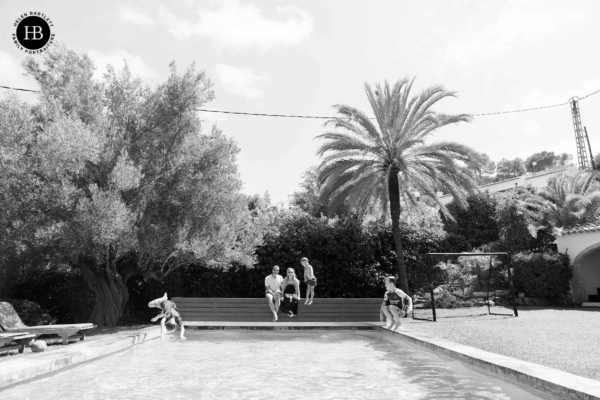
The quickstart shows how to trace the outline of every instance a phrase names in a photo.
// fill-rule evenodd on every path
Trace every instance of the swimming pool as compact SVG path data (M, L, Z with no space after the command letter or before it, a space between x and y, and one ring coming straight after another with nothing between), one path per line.
M24 384L0 391L0 399L44 399L159 399L164 400L187 399L400 399L547 399L551 398L469 369L457 361L442 359L433 353L393 337L375 331L287 330L281 331L219 330L201 331L187 330L188 342L154 340L113 355Z

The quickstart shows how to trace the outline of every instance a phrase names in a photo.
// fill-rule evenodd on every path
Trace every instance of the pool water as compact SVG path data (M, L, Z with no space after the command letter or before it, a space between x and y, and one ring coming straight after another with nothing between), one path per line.
M467 368L457 361L450 360L396 338L373 331L279 331L221 330L199 331L187 330L188 342L154 340L113 355L31 382L0 391L1 400L74 399L158 399L162 400L195 399L410 399L546 399L550 398Z

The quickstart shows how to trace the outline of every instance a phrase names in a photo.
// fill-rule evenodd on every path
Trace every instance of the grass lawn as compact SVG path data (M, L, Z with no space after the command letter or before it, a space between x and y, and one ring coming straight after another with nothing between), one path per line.
M491 352L543 365L584 377L600 380L600 309L594 308L523 307L518 309L518 317L509 316L487 315L487 306L476 308L446 309L436 310L437 322L433 322L404 319L403 326L412 330ZM491 307L491 313L512 314L512 307ZM420 317L431 316L431 311L418 310ZM485 312L485 316L472 316Z
M153 325L136 325L132 326L126 326L107 328L97 328L89 330L86 333L85 341L81 342L78 336L74 336L69 339L69 346L77 345L79 343L83 343L103 339L115 335L124 336L135 332L141 329L146 328ZM62 338L54 335L50 336L41 336L36 340L44 340L48 346L45 352L53 351L66 348L62 344ZM17 349L3 352L0 351L0 362L11 360L21 357L27 357L34 356L38 353L33 353L30 348L26 348L24 354L19 354ZM161 329L158 326L154 325L157 329Z

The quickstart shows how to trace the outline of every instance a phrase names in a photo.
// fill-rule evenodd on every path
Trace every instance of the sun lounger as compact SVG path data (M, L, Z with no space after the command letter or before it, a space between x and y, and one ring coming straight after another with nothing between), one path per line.
M81 335L81 340L85 340L85 330L97 327L91 323L71 324L43 325L35 326L28 326L24 324L11 304L6 302L0 302L0 326L5 332L16 333L27 333L34 334L36 338L41 335L48 335L55 334L61 336L63 340L63 344L68 344L68 337L74 335Z
M4 347L5 345L10 343L14 341L18 344L19 353L23 353L25 346L34 340L36 336L35 334L30 334L26 332L22 333L17 333L0 331L0 352L14 349L16 346L8 346Z

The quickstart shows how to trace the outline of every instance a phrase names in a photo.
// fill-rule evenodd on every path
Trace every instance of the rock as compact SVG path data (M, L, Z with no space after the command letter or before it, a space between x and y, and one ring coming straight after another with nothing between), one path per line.
M571 296L562 295L555 299L554 300L554 305L559 306L571 306L573 305L573 301Z
M485 300L484 299L483 304L487 306L488 304L489 301L489 305L490 307L495 305L494 301L492 300Z
M505 306L510 304L510 302L506 299L499 297L495 299L495 304L501 306Z
M447 298L447 300L451 303L457 302L455 301L457 300L456 296L452 295L449 295Z
M486 292L473 292L472 296L478 298L484 298L488 297L488 293ZM489 295L490 298L494 296L494 293L492 292L490 292Z
M443 292L444 291L443 288L439 287L436 287L433 291L434 295L441 295Z
M441 308L451 308L451 304L450 302L446 300L443 300L439 303L438 307Z
M462 301L457 301L453 303L453 308L463 308L463 306L464 302Z
M42 352L46 350L47 346L46 342L42 340L35 340L31 345L32 352L37 353Z
M507 290L496 290L495 293L496 296L507 296L509 295L509 291Z
M543 298L531 298L537 306L548 306L552 305L553 301L549 299Z
M517 305L524 305L524 301L523 298L516 298L515 301Z
M523 297L524 304L528 306L532 306L536 305L535 301L532 299L534 298L526 297L524 299Z

